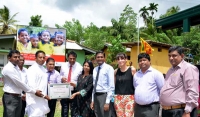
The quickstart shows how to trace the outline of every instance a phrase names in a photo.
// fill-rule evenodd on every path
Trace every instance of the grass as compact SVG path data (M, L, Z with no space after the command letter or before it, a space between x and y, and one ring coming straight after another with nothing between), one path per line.
M0 117L3 117L3 108L2 101L3 91L3 87L0 87ZM56 109L54 117L61 117L61 108L60 101L57 101Z

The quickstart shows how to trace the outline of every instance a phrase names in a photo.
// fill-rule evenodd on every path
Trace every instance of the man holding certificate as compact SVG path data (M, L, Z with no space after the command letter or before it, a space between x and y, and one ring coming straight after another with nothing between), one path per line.
M45 117L45 113L46 115L50 110L48 106L48 101L46 100L50 100L48 96L47 95L47 77L48 77L46 73L47 70L43 67L43 65L45 61L45 52L38 50L35 55L36 61L32 66L28 68L27 75L27 84L32 88L41 90L44 96L44 98L40 98L30 93L26 93L27 111L28 109L28 117Z
M61 83L61 78L59 72L54 69L55 67L55 60L52 58L48 58L46 61L46 65L48 78L48 82L49 84L56 83ZM50 111L47 115L47 117L54 117L55 110L56 106L57 99L52 99L48 101L48 106L49 104Z
M68 58L68 62L64 63L61 67L60 74L62 78L62 83L70 83L71 87L71 91L72 95L74 92L75 94L74 87L77 83L78 77L81 73L82 71L82 66L77 62L76 61L77 55L74 51L70 51L72 52L69 52L67 56ZM70 103L71 115L73 117L77 115L77 111L76 98L72 99L62 99L61 102L62 107L61 112L61 117L68 117L69 107L69 105Z

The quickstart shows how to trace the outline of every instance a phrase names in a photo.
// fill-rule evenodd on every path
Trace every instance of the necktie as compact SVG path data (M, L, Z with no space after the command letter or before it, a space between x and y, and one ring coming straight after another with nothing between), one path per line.
M96 89L99 76L99 74L101 67L99 65L98 69L95 82L94 89L94 95L96 93Z
M52 73L52 71L48 71L48 84L50 81L50 77Z
M70 65L70 67L68 75L68 82L72 81L71 80L72 67L72 65Z
M50 77L52 73L52 71L48 71L48 84L50 83ZM48 85L47 86L47 96L48 94Z

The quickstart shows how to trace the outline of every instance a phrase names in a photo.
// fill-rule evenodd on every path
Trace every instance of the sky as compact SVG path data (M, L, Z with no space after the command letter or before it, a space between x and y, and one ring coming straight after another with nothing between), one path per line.
M151 3L155 3L159 4L158 8L158 12L153 16L158 19L160 15L165 13L167 9L173 6L177 6L177 5L183 10L197 5L200 4L200 0L0 0L0 8L3 8L3 5L7 6L10 9L11 15L18 12L18 13L15 19L19 21L17 24L22 25L28 25L30 21L30 17L33 16L38 15L42 15L43 25L47 25L50 27L55 27L55 24L58 24L62 26L64 25L65 21L70 21L74 18L79 20L82 25L86 27L87 26L92 22L99 27L104 26L111 26L111 20L112 18L117 19L121 16L120 15L125 7L125 6L129 4L133 9L135 13L138 13L139 9L143 7L144 6L148 6L150 2ZM140 27L144 25L142 17L138 17L139 25Z

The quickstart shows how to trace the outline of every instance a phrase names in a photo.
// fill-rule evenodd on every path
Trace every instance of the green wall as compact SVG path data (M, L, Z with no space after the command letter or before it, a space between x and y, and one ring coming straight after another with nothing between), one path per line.
M14 41L14 37L13 39L0 39L0 49L5 49L6 50L13 49L14 44L13 46Z

